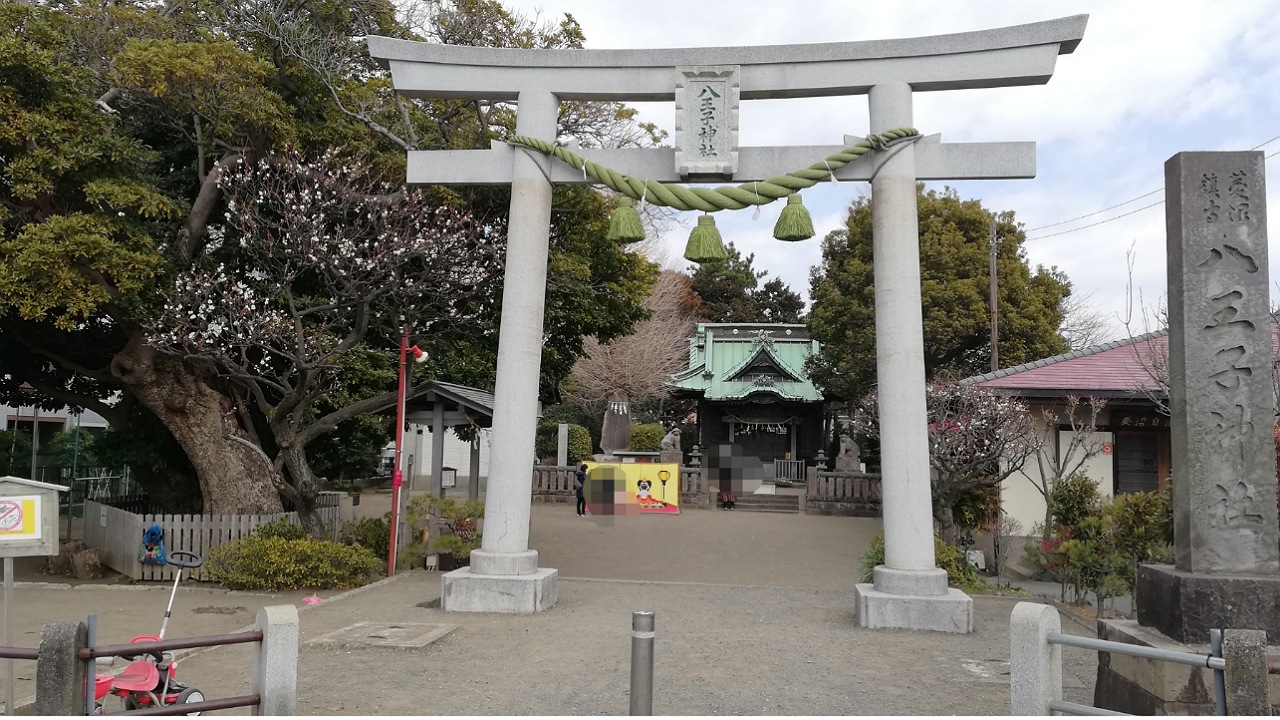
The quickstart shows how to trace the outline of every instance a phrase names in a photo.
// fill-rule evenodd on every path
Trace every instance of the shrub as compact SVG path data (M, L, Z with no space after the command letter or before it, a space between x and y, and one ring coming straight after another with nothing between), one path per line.
M667 432L661 424L654 423L634 425L630 430L630 450L640 452L659 452L661 448L661 441Z
M959 549L945 542L935 533L934 537L936 566L946 571L948 576L948 584L963 590L969 590L986 584L979 579L976 571L965 559ZM873 541L861 559L861 582L868 583L873 581L873 571L876 566L884 564L885 558L884 535L882 531Z
M480 547L482 539L479 522L484 515L484 502L479 500L458 503L454 498L439 499L431 494L414 498L409 504L406 513L410 526L418 530L424 529L429 515L435 509L444 527L443 534L431 537L428 547L422 548L420 542L412 543L406 552L450 553L462 559L468 558L472 550Z
M593 444L589 430L585 427L575 424L570 424L568 428L568 445L567 452L569 464L576 465L584 461L593 460Z
M1169 493L1132 493L1102 500L1096 493L1096 484L1077 475L1055 489L1050 498L1052 511L1061 523L1051 527L1041 540L1027 545L1028 555L1051 579L1072 587L1076 601L1080 601L1089 593L1093 593L1100 609L1105 599L1132 591L1137 564L1148 562L1167 562L1172 556L1172 508Z
M373 518L367 517L343 523L340 535L340 539L343 544L363 547L385 562L389 558L390 547L390 522L389 513L380 518Z
M589 430L581 425L568 424L568 434L567 463L576 464L584 460L591 460L593 453L593 449L591 437ZM558 450L558 423L553 421L544 421L539 424L535 438L535 453L539 459L556 459Z
M347 589L361 586L371 581L383 565L367 548L308 538L294 539L275 537L251 536L216 548L209 554L207 566L210 578L230 589L278 591L300 589Z
M265 538L280 538L288 540L306 539L308 535L301 525L286 518L280 518L259 525L253 532L254 536Z
M1079 535L1080 525L1082 521L1098 512L1100 501L1097 483L1080 474L1075 474L1056 484L1048 497L1048 505L1055 524L1070 529L1074 535Z
M999 515L1001 505L998 487L972 487L961 491L953 504L953 518L956 528L962 533L969 534L976 530L986 527Z
M1163 547L1173 544L1173 521L1171 495L1166 493L1142 492L1116 496L1105 510L1109 517L1111 528L1115 535L1117 549L1137 562L1146 562Z

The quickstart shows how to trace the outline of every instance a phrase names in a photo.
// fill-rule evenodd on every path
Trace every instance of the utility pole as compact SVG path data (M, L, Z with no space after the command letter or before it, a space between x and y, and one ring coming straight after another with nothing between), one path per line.
M996 222L994 215L989 226L989 259L990 295L991 337L991 372L999 370L998 347L998 301L997 259L998 239L996 233Z

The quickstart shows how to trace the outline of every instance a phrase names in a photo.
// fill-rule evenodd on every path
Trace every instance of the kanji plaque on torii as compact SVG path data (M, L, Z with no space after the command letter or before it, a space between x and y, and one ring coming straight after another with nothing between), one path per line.
M740 95L739 66L716 66L712 67L677 67L675 82L676 98L675 103L676 173L683 179L706 174L731 179L737 171L738 129Z
M872 135L913 127L913 92L1041 84L1051 79L1058 55L1073 52L1083 35L1087 15L992 30L906 39L802 45L641 50L566 50L459 47L370 36L370 54L390 69L396 91L410 97L517 101L516 135L552 144L556 141L559 101L675 102L683 82L677 148L582 149L585 159L635 178L672 184L711 177L761 183L793 168L806 168L847 146L737 147L736 101L763 99L868 95ZM875 583L857 586L855 608L860 625L965 632L972 630L972 600L947 586L946 573L935 568L926 421L916 193L917 180L1029 178L1035 175L1035 143L943 143L935 136L902 144L891 152L868 154L832 172L837 179L872 181L878 383L880 392L886 563L875 570ZM545 292L552 183L595 183L583 169L502 142L485 150L409 152L407 178L411 184L511 184L512 191L485 526L483 549L472 552L471 567L444 575L441 606L447 610L537 612L556 603L555 570L538 567L537 552L528 548L530 501L529 459L533 457Z

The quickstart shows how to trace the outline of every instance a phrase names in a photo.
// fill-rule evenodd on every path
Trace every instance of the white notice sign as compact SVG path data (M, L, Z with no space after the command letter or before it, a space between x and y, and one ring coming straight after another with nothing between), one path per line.
M38 495L23 495L21 496L7 496L0 499L0 543L36 540L41 539L41 505L42 497Z

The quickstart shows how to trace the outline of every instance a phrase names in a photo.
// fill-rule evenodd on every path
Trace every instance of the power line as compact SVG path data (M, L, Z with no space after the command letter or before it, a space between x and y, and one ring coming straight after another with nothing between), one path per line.
M1162 191L1164 187L1160 187L1131 199L1103 209L1073 218L1028 229L1026 233L1070 223L1083 219L1098 215L1131 203Z
M1067 234L1108 223L1160 205L1164 204L1165 200L1160 200L1132 211L1090 224L1045 235L1027 238L1027 241L1047 239L1061 235Z
M1119 215L1082 226L1035 237L1027 237L1026 241L1045 239L1067 234L1105 224L1163 204L1162 200ZM1161 187L1112 206L1067 220L1048 224L1029 229L1025 232L1031 233L1039 230L1066 224L1098 215L1161 192L1165 188ZM1256 150L1280 139L1280 134L1250 149ZM1264 161L1280 154L1280 149L1265 156Z
M1250 149L1253 150L1257 150L1279 139L1280 139L1280 135L1277 135L1262 143Z

